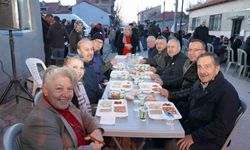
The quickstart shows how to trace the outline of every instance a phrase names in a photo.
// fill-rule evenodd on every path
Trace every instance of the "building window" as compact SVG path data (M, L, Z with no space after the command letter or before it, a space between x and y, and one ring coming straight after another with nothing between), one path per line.
M29 0L18 0L19 4L19 17L21 30L30 30L31 28L31 17L30 8L30 4Z
M209 29L212 31L219 31L221 26L221 16L223 15L220 14L216 14L218 15L211 15L209 19Z
M191 29L194 30L196 30L194 29L200 25L200 17L195 17L197 18L192 18L192 24Z

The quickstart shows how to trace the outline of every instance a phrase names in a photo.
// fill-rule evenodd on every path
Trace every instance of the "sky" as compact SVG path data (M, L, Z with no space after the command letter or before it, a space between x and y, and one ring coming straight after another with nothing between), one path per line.
M156 6L161 5L162 10L163 12L163 4L164 0L116 0L115 2L115 6L117 6L121 7L121 15L123 19L123 21L129 23L127 22L137 21L137 14L138 12L146 9L147 8L148 8ZM168 11L175 10L175 1L177 0L165 0L165 11ZM196 4L197 2L198 1L203 1L205 0L184 0L184 12L191 2L191 4ZM74 5L76 1L74 0L61 0L62 5ZM181 11L181 6L182 0L178 0L178 11ZM45 0L45 2L58 2L58 0ZM43 0L38 0L41 1Z

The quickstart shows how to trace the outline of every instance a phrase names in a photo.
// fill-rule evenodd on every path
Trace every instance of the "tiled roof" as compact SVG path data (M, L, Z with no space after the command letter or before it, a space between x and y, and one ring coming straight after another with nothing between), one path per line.
M168 11L164 12L164 18L167 19L174 19L174 13L176 12L172 11ZM163 17L163 13L162 13L158 15L153 17L155 19L162 19ZM177 18L181 16L181 12L177 12ZM183 11L183 17L186 15Z
M62 5L58 2L52 2L48 3L44 2L40 2L40 8L46 8L46 11L44 12L53 14L56 13L71 13L71 9L70 6L64 6Z
M228 2L234 1L236 0L208 0L207 2L203 3L199 3L195 5L190 7L190 8L187 9L187 11L191 11L201 9L206 7L210 7L211 6L220 4Z

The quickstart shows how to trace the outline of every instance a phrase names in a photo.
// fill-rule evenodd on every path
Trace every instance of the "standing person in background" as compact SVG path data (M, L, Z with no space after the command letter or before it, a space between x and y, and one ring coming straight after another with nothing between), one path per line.
M115 53L116 51L115 42L116 32L115 27L110 27L109 33L108 37L109 37L110 48L112 53Z
M209 37L209 30L206 26L206 21L204 20L202 20L200 26L196 28L193 34L193 39L198 39L204 42L204 43L206 47L206 52L207 50L207 45Z
M140 45L139 40L140 42L140 35L139 31L135 22L129 24L132 30L132 34L135 38L135 42L136 46L135 44L136 48L135 47L136 51L137 52L141 52Z
M118 55L126 55L130 53L135 54L136 52L136 39L135 35L132 34L132 30L130 26L128 25L127 24L124 28L124 32L119 35L117 43L117 47Z
M74 28L71 32L69 38L70 48L70 52L73 53L78 53L76 52L77 48L77 43L82 39L83 23L79 20L75 22L74 27Z
M64 58L65 44L64 46L65 40L65 39L68 40L68 34L64 26L60 22L60 18L57 16L55 16L54 19L55 21L50 27L47 34L47 38L49 39L50 45L51 50L52 58L56 60L58 59L62 59ZM55 64L56 62L52 63Z
M145 30L144 29L144 25L139 22L138 27L140 35L140 41L142 45L143 51L146 51L147 50L146 37L144 34Z
M44 47L45 61L45 65L48 66L51 64L51 51L49 43L49 39L47 38L47 34L50 26L54 21L53 15L51 14L47 14L46 16L42 16L42 23L43 35Z

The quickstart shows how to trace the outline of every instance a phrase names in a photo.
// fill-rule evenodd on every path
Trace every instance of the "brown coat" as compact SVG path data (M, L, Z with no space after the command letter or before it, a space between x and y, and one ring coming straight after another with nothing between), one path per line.
M73 143L72 136L67 130L59 114L42 98L41 101L32 111L26 120L21 136L21 140L24 150L34 150L38 149L49 150L62 150L68 148L76 149ZM92 117L88 113L82 112L78 109L71 103L69 110L78 120L84 126L85 130L85 136L91 133L95 129L99 128ZM85 146L84 149L91 149L91 146Z

